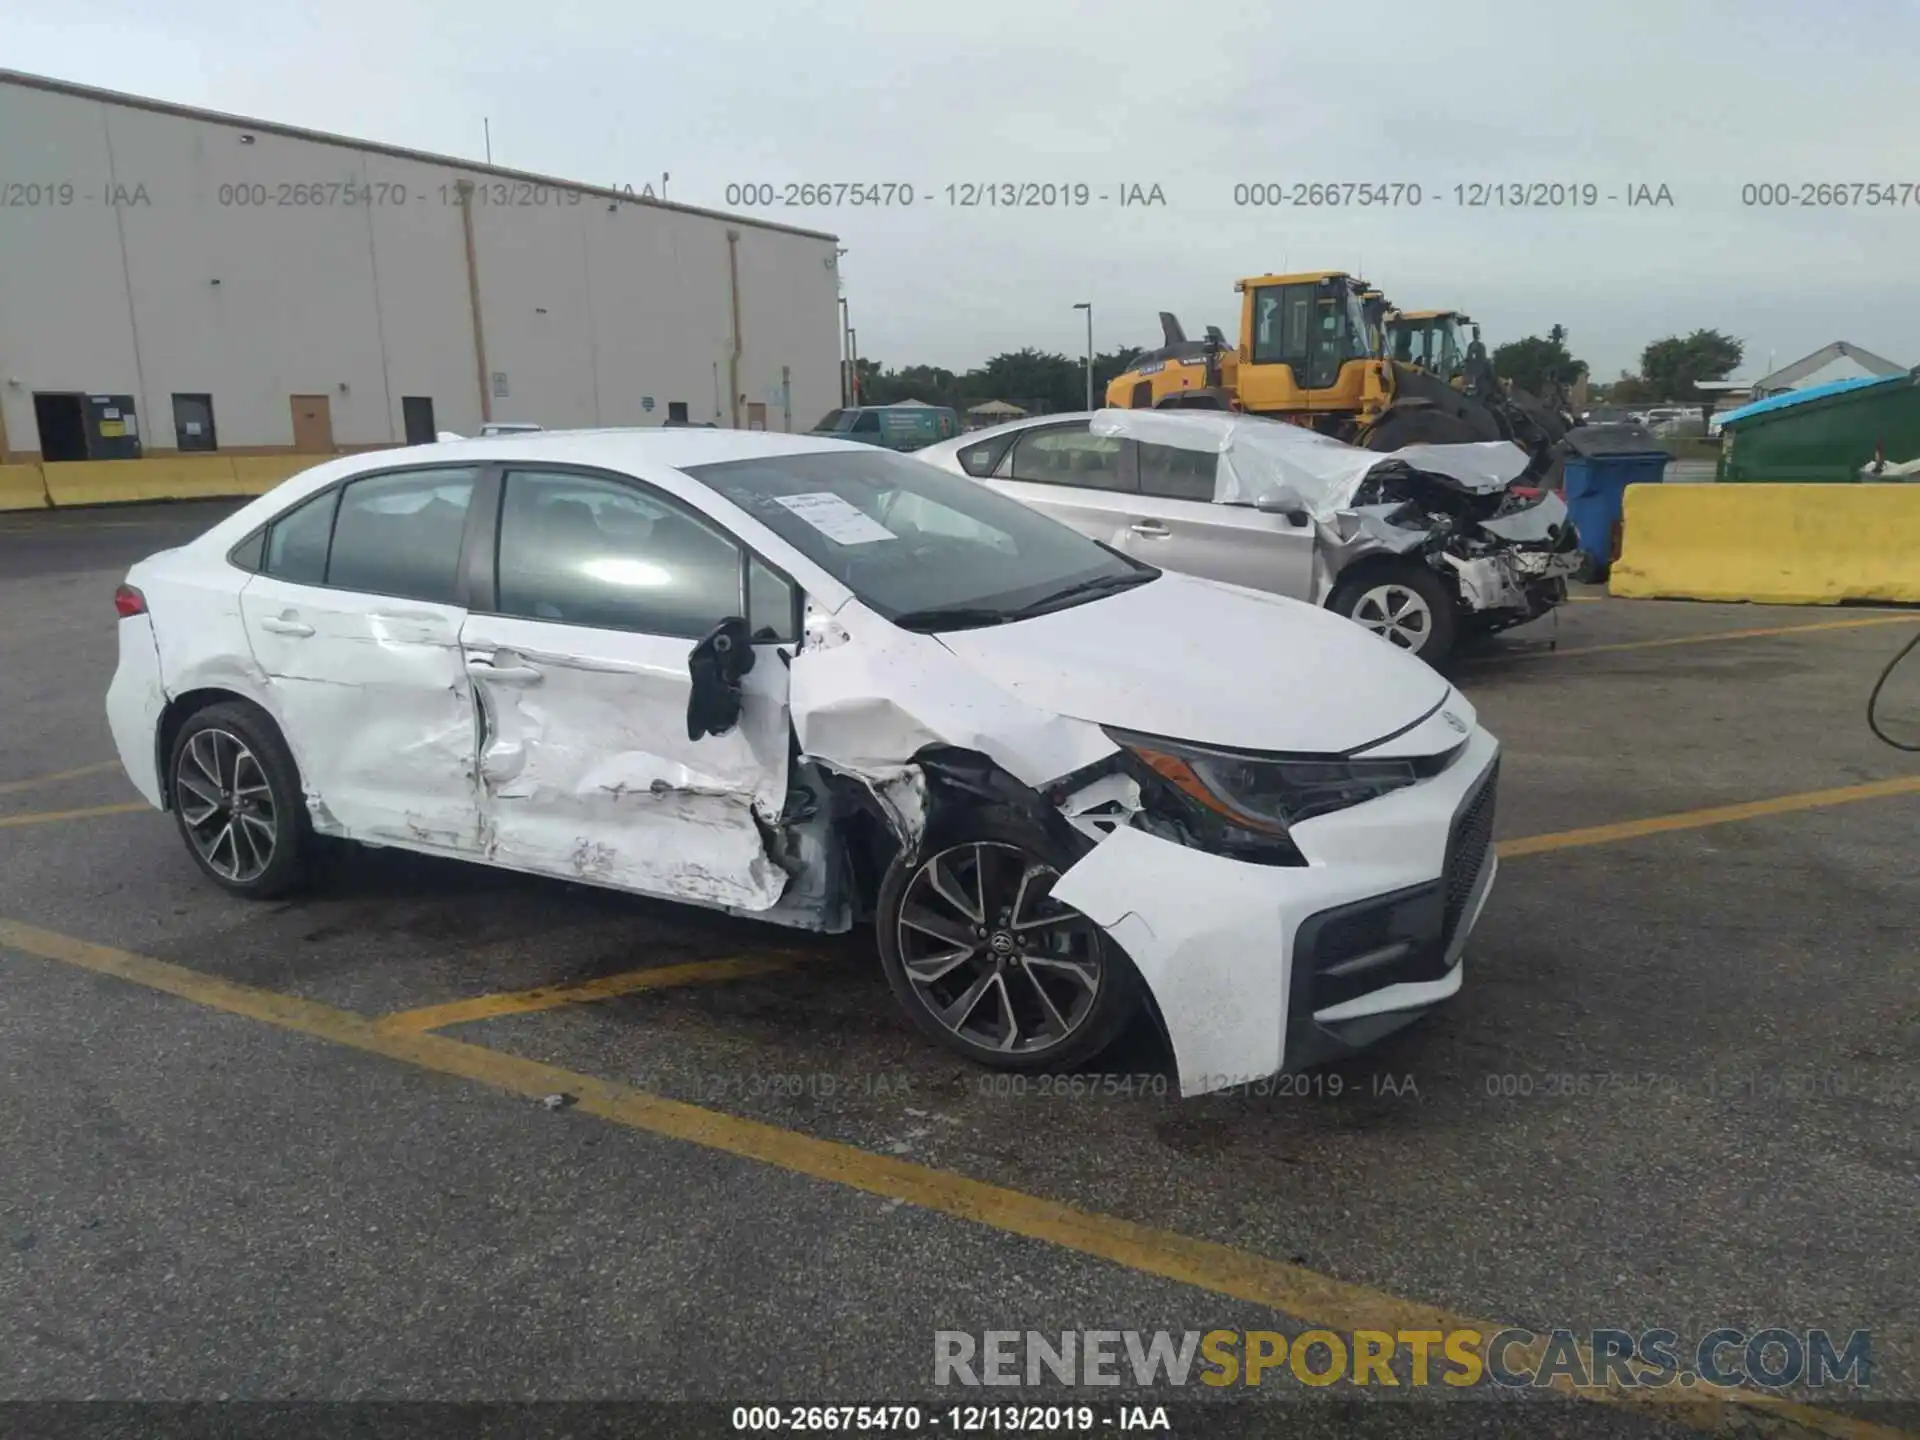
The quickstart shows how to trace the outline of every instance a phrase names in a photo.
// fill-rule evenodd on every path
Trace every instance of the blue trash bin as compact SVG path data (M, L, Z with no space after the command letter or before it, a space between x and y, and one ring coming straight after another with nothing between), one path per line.
M1565 438L1570 453L1564 465L1563 494L1582 550L1588 558L1583 577L1602 581L1618 553L1624 489L1634 483L1662 483L1670 455L1655 443L1649 431L1639 425L1597 425L1574 428Z

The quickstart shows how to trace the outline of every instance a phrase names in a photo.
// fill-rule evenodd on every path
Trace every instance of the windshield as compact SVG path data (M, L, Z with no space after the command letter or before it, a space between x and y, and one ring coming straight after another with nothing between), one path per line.
M1423 321L1400 320L1392 326L1392 358L1400 362L1426 368L1428 332Z
M1434 359L1434 367L1441 376L1450 379L1463 368L1466 345L1461 324L1457 318L1449 317L1440 323L1439 350Z
M830 411L812 427L814 432L832 432L840 428L843 418L848 413L843 409L835 409Z
M1364 359L1372 356L1371 329L1364 300L1359 290L1349 287L1346 296L1346 319L1345 336L1347 343L1347 358Z
M1103 591L1149 580L1160 572L1108 550L1067 527L965 477L884 450L868 452L794 454L691 467L685 471L764 524L851 590L865 604L889 619L926 632L993 624L1042 607L1098 598Z

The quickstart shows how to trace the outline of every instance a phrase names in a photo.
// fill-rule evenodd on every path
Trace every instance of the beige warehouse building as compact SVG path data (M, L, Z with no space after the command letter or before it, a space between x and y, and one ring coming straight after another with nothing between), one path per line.
M429 440L442 429L470 434L488 420L568 427L688 423L802 431L839 402L839 325L835 237L658 201L628 187L606 189L162 103L0 69L0 462L148 457L187 451L324 453Z

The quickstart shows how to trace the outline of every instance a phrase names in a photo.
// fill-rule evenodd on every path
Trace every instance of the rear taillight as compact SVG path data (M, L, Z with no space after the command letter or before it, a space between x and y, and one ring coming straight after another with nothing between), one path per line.
M147 614L147 606L142 592L133 586L122 584L115 589L114 603L117 614L121 619Z

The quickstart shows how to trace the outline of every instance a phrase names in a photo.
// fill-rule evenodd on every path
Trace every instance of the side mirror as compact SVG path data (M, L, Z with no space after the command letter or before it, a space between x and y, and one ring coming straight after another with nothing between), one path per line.
M696 741L705 736L725 734L737 724L741 711L740 679L752 669L755 659L747 623L742 617L728 617L713 628L690 651L688 660L691 683L687 714L688 740Z
M1304 526L1310 523L1310 517L1303 498L1289 486L1278 486L1261 494L1255 501L1255 509L1262 513L1283 515L1294 526Z

